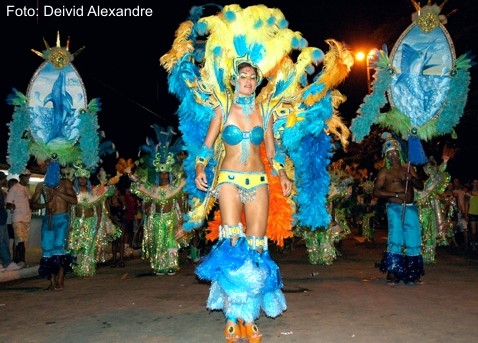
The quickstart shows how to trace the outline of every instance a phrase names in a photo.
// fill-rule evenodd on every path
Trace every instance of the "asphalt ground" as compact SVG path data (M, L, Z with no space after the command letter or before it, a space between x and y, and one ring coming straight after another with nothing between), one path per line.
M450 247L438 247L436 264L425 265L425 274L420 285L407 285L387 286L385 276L375 265L380 259L385 248L386 231L376 231L374 242L363 242L360 236L352 234L343 241L337 258L332 265L313 265L309 263L304 243L298 239L286 251L271 247L271 254L281 268L288 308L282 315L274 319L261 316L257 323L263 334L263 343L292 342L398 342L478 342L478 257ZM126 260L126 268L112 268L107 264L99 265L96 276L80 278L67 273L64 291L45 291L49 281L38 278L35 265L20 271L24 275L0 282L0 342L161 342L223 342L224 318L222 312L208 312L205 307L210 284L197 281L194 272L195 264L187 259L187 251L181 252L181 269L175 276L154 276L147 261L137 257ZM31 248L26 263L33 263L39 252Z

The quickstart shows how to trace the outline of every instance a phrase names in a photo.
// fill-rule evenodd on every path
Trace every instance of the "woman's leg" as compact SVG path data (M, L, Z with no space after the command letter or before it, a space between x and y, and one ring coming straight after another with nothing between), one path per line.
M246 236L263 237L266 235L268 216L269 194L267 186L261 186L256 189L256 194L253 200L245 202L246 229Z
M221 184L219 192L219 205L221 216L221 225L236 226L241 222L241 217L243 205L240 199L239 192L235 185L229 184ZM235 244L237 237L231 238L232 244Z
M246 237L251 248L256 249L258 254L261 254L267 249L266 244L266 233L268 217L268 213L269 195L267 186L261 186L256 189L256 194L252 201L247 201L245 205L246 227ZM246 322L239 320L242 338L247 338L250 343L259 343L262 339L262 333L254 323L255 322Z
M222 226L233 227L239 227L238 224L241 223L241 217L243 205L240 199L239 192L235 185L227 184L221 184L219 191L219 206L221 214L221 222ZM226 318L226 324L224 334L227 343L231 343L239 341L241 338L241 329L239 325L239 318L228 317L226 313L227 309L225 312ZM238 236L230 237L231 241L231 245L233 245L237 242Z

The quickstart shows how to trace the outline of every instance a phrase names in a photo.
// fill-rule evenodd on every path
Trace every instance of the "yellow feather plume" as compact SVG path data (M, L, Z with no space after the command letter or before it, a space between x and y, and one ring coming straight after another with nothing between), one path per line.
M194 47L191 41L187 39L191 33L194 24L190 21L186 21L181 23L179 27L175 33L175 38L173 42L172 48L165 54L160 58L160 64L164 67L166 71L170 72L175 65L186 53L190 53L194 51Z

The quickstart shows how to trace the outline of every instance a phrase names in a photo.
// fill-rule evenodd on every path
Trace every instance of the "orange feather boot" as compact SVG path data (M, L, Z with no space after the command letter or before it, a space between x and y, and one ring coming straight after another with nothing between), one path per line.
M244 321L240 320L239 319L239 324L241 333L241 337L244 338L248 339L248 343L260 343L262 340L262 332L260 332L257 326L253 322L249 323L244 323Z
M238 342L241 338L241 329L239 325L240 324L235 323L234 321L228 320L226 324L225 330L224 332L226 343L233 343Z

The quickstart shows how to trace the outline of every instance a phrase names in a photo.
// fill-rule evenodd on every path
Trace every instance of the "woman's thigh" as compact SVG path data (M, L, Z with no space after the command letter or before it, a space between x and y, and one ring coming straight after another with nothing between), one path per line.
M245 205L246 225L246 236L254 236L261 237L265 236L267 227L268 217L269 194L267 186L262 186L257 188L255 196L252 201L248 201Z

